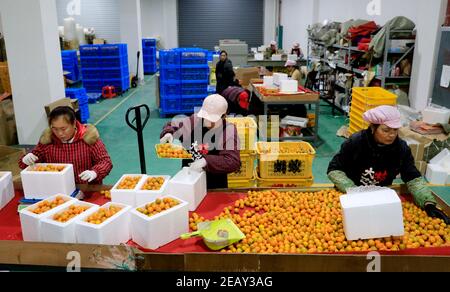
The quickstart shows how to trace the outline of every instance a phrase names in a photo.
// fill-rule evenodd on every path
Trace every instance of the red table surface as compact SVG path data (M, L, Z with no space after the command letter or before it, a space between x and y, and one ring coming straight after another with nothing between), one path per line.
M20 192L16 192L16 196L4 209L0 210L0 240L19 241L23 241L21 230L20 220L17 208L20 200L24 194ZM234 204L235 201L244 198L246 194L237 194L216 193L212 194L208 194L202 203L196 211L201 216L208 220L213 218L222 212L224 208ZM195 238L186 240L178 239L154 251L144 249L140 247L132 241L128 242L128 245L136 247L145 252L170 253L200 253L211 252L204 244L201 238ZM438 248L424 248L414 249L392 252L380 252L380 254L393 255L406 255L429 256L450 256L450 247L440 247ZM87 194L86 201L100 205L110 202L99 193ZM352 254L366 254L366 252L357 253L353 252ZM340 253L343 254L350 254L348 253Z

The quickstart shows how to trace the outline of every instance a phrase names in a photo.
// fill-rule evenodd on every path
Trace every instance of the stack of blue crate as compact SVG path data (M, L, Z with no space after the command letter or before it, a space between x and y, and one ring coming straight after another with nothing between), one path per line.
M156 39L143 39L142 42L143 52L144 74L154 74L157 72L156 55Z
M201 107L204 99L208 96L209 72L207 57L207 51L202 49L194 48L181 48L167 51L160 51L160 86L161 114L165 115L182 113L187 114L193 113L197 107Z
M85 88L66 88L65 92L66 98L77 99L78 101L81 120L81 123L85 124L89 121L90 115L88 103L88 96Z
M67 50L61 52L62 61L63 67L63 71L71 72L65 77L70 80L76 83L80 81L81 79L80 72L78 64L78 60L77 51L75 50Z
M117 93L122 93L130 88L130 78L128 62L128 53L127 44L116 44L112 45L90 45L80 46L80 55L81 61L83 83L88 93L101 93L104 86L114 86Z

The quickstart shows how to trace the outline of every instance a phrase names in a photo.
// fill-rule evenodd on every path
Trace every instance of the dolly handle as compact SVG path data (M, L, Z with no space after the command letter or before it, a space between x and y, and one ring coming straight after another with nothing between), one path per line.
M182 240L186 240L191 238L196 237L201 235L201 232L199 231L195 231L197 232L190 233L186 233L181 235L180 237Z

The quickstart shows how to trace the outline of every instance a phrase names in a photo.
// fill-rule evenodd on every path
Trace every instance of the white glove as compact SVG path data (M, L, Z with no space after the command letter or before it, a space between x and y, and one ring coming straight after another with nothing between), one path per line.
M197 172L202 172L207 165L207 163L206 159L202 158L202 159L196 161L190 164L190 169Z
M31 153L27 154L27 155L23 157L22 162L27 165L29 166L34 164L35 162L39 160L39 158L35 155L32 153Z
M160 140L160 144L164 144L167 143L172 144L174 139L173 135L169 133L167 134L162 138Z
M91 171L87 170L80 174L79 177L84 181L90 182L94 181L97 177L97 173L95 171Z

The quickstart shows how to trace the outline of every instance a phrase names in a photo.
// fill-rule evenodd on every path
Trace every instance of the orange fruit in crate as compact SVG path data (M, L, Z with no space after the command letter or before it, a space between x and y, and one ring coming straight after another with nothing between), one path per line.
M122 208L117 206L112 205L107 208L101 208L95 213L89 216L86 220L86 222L97 225L99 225L106 221L108 219L112 217L122 210Z
M136 177L125 177L120 183L117 188L117 189L126 190L131 190L135 188L139 182L142 177L143 176L138 176Z
M41 172L62 172L65 168L65 166L59 165L36 165L32 170L32 171Z
M160 177L155 177L147 179L147 180L142 188L142 190L148 190L155 191L160 190L165 181L164 178Z
M163 199L157 199L155 202L148 204L143 208L138 208L137 211L141 213L150 217L162 212L170 209L180 204L180 202L174 199L170 198L165 198Z
M192 155L187 152L187 151L180 147L177 147L171 144L161 144L156 146L158 156L162 158L174 158L179 159L177 158L184 159L188 159L192 158Z
M66 210L53 216L53 220L63 223L64 223L81 214L90 208L91 207L87 206L74 205L72 206L71 206Z
M111 199L111 191L106 190L102 190L100 193L107 199Z
M64 198L58 196L52 201L43 201L39 203L38 203L37 207L33 210L31 212L35 214L42 214L52 209L65 203L66 202L64 199Z

